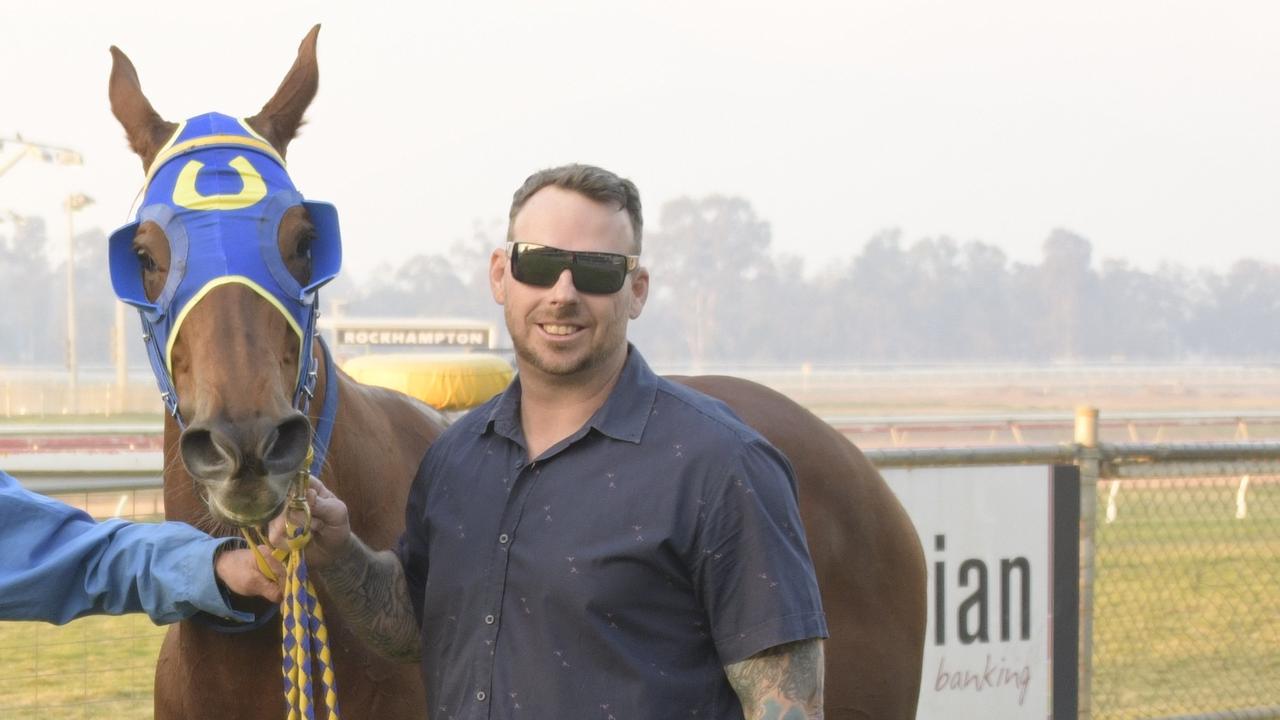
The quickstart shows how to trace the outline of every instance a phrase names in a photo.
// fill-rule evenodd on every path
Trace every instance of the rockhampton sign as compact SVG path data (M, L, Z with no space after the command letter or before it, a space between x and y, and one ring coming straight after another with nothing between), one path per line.
M371 320L344 319L327 323L322 322L322 328L336 346L349 348L371 347L492 349L496 340L494 328L490 324L461 321L426 321L411 319L396 320L384 319Z
M916 525L925 553L928 572L928 622L918 717L922 720L991 720L1076 717L1078 618L1078 547L1079 481L1076 467L1007 466L987 467L886 468L882 472Z
M394 329L370 328L351 328L338 331L338 343L344 345L426 346L470 347L489 348L490 334L486 329L446 328L426 330L408 328Z

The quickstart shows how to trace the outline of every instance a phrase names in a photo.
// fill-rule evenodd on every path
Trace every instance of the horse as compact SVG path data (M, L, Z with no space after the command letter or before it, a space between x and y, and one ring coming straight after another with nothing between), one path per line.
M164 433L166 516L221 533L273 517L285 503L288 479L298 472L313 444L328 451L319 476L349 507L353 531L374 550L391 547L403 529L403 507L418 462L445 424L440 414L404 395L356 383L309 342L315 289L335 273L336 218L330 208L284 192L277 221L260 254L271 268L246 270L297 292L302 301L294 315L283 305L296 299L249 281L210 281L176 318L165 316L160 303L175 298L173 277L192 269L175 251L189 248L167 235L181 231L161 207L111 237L116 293L143 312L147 348L168 410ZM672 378L723 401L785 454L795 467L802 516L832 637L826 641L826 718L908 720L915 717L924 644L926 579L922 548L906 512L876 471L852 443L795 402L763 386L733 377ZM156 667L155 718L215 717L269 720L280 716L280 649L278 621L235 634L189 619L167 633ZM132 62L114 46L109 100L153 186L174 174L188 207L215 215L267 196L260 177L230 163L238 176L223 184L200 182L200 167L171 162L177 152L201 148L202 136L183 140L186 125L165 121L146 100ZM348 717L425 718L424 694L416 667L379 659L337 616L329 617L342 710ZM239 123L222 115L207 121L233 153L282 159L317 88L316 27L302 40L297 59L276 92L258 114ZM336 419L326 424L325 406L337 398ZM297 400L315 398L304 413Z
M349 507L353 531L373 549L391 548L401 533L408 490L424 451L444 427L443 416L405 395L356 382L327 360L322 346L299 340L314 330L312 314L297 320L279 309L278 293L261 292L272 278L299 288L310 285L324 258L311 256L320 249L322 223L335 222L319 204L293 203L281 214L271 245L277 255L273 273L259 273L261 282L213 282L196 289L203 297L190 299L181 318L158 315L156 303L175 293L170 280L179 273L197 273L194 242L178 257L170 234L180 234L164 212L143 215L145 220L112 237L113 284L122 297L153 317L143 334L169 411L164 423L164 496L166 517L190 523L217 534L232 534L234 527L259 524L280 511L290 480L302 466L328 401L338 403L320 477ZM282 716L280 620L237 634L194 618L173 625L164 638L156 666L154 708L157 720L204 717L276 720ZM317 89L316 25L301 43L297 59L274 95L256 115L222 130L238 153L259 172L237 172L235 193L212 193L208 177L177 178L195 205L233 205L261 184L268 154L283 158ZM381 658L354 634L338 615L327 618L342 711L347 717L418 720L425 716L425 694L417 667ZM146 98L131 60L113 46L109 101L153 187L167 171L155 162L176 148L180 130L191 125L165 121ZM299 383L311 401L308 414L298 410L292 392ZM226 211L224 207L193 214L194 221ZM167 328L170 340L161 348L160 337Z

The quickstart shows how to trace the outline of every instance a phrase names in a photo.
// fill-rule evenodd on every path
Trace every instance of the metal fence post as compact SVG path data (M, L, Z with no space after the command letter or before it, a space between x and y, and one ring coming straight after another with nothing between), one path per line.
M1098 409L1086 406L1077 407L1075 418L1075 441L1077 448L1076 460L1080 473L1080 555L1079 662L1078 717L1082 720L1090 720L1092 716L1091 689L1092 671L1093 623L1095 552L1095 534L1097 511L1097 485L1100 473L1101 457L1098 445Z

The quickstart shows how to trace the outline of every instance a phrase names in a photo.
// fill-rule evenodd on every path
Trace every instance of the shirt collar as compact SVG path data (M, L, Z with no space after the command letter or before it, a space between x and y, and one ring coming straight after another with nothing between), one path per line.
M639 443L653 408L658 384L658 379L639 352L628 342L628 356L618 380L603 406L593 416L587 423L599 432L615 439Z
M605 403L587 422L588 426L609 437L639 444L652 411L657 391L658 379L636 348L628 342L627 359L616 383ZM491 430L522 445L524 438L520 420L521 383L518 375L501 395L491 411L486 422L478 430L482 434Z

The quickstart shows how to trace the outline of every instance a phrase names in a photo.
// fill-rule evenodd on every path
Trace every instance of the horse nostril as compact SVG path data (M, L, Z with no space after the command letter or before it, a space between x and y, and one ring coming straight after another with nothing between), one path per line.
M268 472L274 474L291 472L299 468L305 460L311 437L311 425L307 418L299 413L280 422L272 433L266 438L261 456Z
M183 431L180 440L180 453L187 470L192 476L200 478L225 478L234 475L238 464L238 455L230 443L220 442L218 437L208 428L192 426Z

